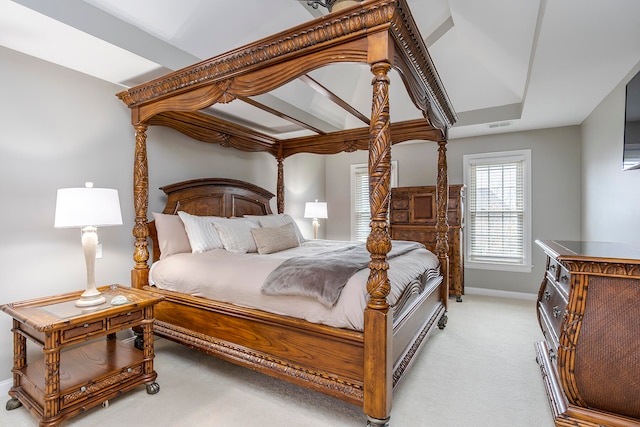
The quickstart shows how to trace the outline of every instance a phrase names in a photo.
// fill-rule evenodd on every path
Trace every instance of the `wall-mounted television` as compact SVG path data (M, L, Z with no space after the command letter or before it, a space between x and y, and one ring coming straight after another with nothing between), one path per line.
M626 88L625 118L624 137L623 160L623 170L640 169L640 71L627 83Z

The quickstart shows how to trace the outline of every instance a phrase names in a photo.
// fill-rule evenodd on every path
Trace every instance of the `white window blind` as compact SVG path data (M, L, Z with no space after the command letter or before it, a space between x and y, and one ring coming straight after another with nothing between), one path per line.
M354 222L353 239L359 241L366 241L370 231L370 213L369 194L368 171L366 165L363 167L356 167L354 171L354 179L355 187L354 192L355 196L353 213L354 215Z
M526 266L530 264L529 255L529 233L530 223L528 210L528 162L529 157L528 152L493 153L496 156L465 156L465 164L468 194L467 249L466 253L468 262L519 266Z
M352 213L351 239L358 241L366 241L370 231L370 215L368 164L353 164L351 167L352 197L351 195ZM398 161L391 161L391 172L390 183L391 187L397 187L397 175Z

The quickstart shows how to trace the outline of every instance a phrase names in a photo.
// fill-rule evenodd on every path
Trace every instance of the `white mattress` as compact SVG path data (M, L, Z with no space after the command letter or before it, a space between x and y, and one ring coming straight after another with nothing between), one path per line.
M207 298L274 313L303 319L315 323L361 331L363 330L363 313L369 297L365 286L370 271L366 268L353 275L343 289L340 297L333 307L327 307L312 297L292 296L271 296L262 294L260 289L270 272L285 260L294 256L311 255L342 247L353 243L349 242L322 240L305 241L300 247L265 255L254 253L245 254L235 253L220 249L194 254L175 254L153 264L150 275L150 283L159 288ZM388 299L392 305L396 302L406 284L428 269L437 269L439 263L437 257L427 249L417 249L405 254L389 259L388 275L392 288Z

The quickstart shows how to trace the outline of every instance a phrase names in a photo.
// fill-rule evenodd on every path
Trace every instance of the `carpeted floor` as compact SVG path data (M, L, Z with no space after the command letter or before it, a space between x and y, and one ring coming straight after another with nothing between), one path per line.
M391 427L553 427L553 422L535 357L533 343L542 338L537 322L534 302L473 295L466 295L462 303L450 302L448 326L431 336L409 375L399 386L394 397ZM214 358L163 339L156 341L156 369L161 390L157 395L147 395L144 385L111 401L107 408L98 407L61 424L70 427L136 426L297 427L365 427L366 419L359 407L325 396ZM23 407L11 411L0 410L0 426L25 427L38 426L37 420Z

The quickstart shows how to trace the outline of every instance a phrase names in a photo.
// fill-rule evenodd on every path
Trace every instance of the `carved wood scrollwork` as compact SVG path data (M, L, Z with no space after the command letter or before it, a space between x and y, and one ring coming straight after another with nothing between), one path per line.
M576 262L571 260L563 261L572 272L579 273L587 273L610 276L631 277L640 277L640 265L636 264L629 264L609 262Z
M277 210L279 214L284 213L285 202L284 193L284 172L283 159L281 155L277 159ZM280 153L282 150L280 147Z
M575 350L580 334L586 305L588 288L588 276L578 274L574 274L572 269L572 294L568 305L564 314L564 325L559 338L558 347L558 357L559 375L566 391L567 398L570 402L584 407L586 403L580 393L573 370L564 368L574 367L576 357Z
M134 175L133 179L134 187L133 191L134 195L135 225L134 223L133 234L135 238L135 246L133 258L135 262L134 270L144 270L148 269L147 263L149 256L147 238L149 234L147 223L148 185L148 171L146 141L146 131L148 126L145 122L134 125L136 133L135 139L136 139L134 163Z
M449 195L448 177L447 168L446 147L447 141L439 141L438 156L437 198L437 208L436 227L437 235L436 252L439 257L447 256L449 249L447 234L449 229L447 215Z
M448 290L450 286L449 281L449 245L448 241L449 229L447 214L448 210L449 194L446 148L447 141L446 138L438 142L438 159L437 180L436 197L437 201L436 210L436 241L435 252L440 262L440 266L443 277L443 290ZM458 285L455 290L456 299L458 302L462 301L462 291ZM447 306L448 291L441 296Z
M368 169L369 177L370 196L371 230L366 243L367 248L371 255L370 272L367 285L367 289L370 296L369 307L379 309L389 308L386 298L390 291L390 286L387 273L388 267L386 256L391 249L391 242L387 218L390 196L391 150L391 138L389 126L389 82L388 73L392 67L386 62L380 62L372 65L371 69L374 75L373 84L372 118L371 123L369 147L369 165Z

